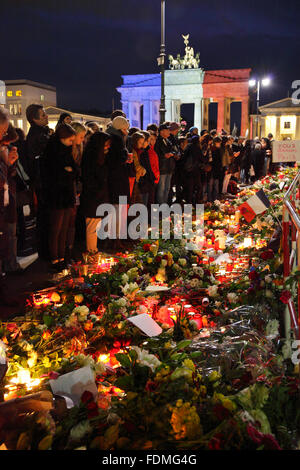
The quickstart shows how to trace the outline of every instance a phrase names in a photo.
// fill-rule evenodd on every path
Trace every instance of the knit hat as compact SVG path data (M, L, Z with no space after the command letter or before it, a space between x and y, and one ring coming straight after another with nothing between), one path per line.
M121 116L118 116L114 118L112 122L112 127L118 130L125 129L123 128L127 129L129 128L129 124L126 118L125 118Z
M180 130L178 129L180 129L180 125L179 124L175 122L171 122L170 127L170 131Z

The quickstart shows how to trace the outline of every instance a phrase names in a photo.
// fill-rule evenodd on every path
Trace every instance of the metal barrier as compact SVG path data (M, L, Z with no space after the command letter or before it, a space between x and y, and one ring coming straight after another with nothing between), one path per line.
M300 268L300 215L298 214L297 207L299 200L298 194L300 187L300 171L299 171L285 195L283 202L283 224L282 228L283 242L284 270L284 279L287 279L294 267ZM298 302L297 309L292 299L289 300L285 317L285 333L287 339L291 337L291 328L293 329L296 339L299 339L300 325L300 283L298 283L297 290Z

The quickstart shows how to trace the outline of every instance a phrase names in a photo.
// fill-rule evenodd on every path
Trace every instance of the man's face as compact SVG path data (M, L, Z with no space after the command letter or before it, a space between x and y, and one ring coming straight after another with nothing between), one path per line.
M164 129L160 131L160 135L165 139L167 139L170 135L170 130L168 129Z
M175 130L170 131L170 135L171 134L175 136L177 136L179 131L179 129L175 129Z
M38 113L39 115L38 119L33 119L34 123L40 126L44 126L48 125L48 116L45 111L44 108L43 109L39 109Z
M0 124L0 142L6 134L9 126L9 121L4 122L6 123Z

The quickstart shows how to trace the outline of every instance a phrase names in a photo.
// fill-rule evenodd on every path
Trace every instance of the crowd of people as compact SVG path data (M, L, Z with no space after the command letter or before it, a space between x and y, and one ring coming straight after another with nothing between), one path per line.
M110 123L104 133L95 122L82 123L73 121L69 113L62 113L54 131L48 127L48 117L42 106L33 103L25 110L30 129L26 137L22 129L16 129L10 124L8 112L0 107L0 278L10 272L23 272L17 261L17 246L21 247L25 237L25 220L31 213L36 217L38 253L40 257L47 260L52 271L59 272L74 258L74 242L79 217L85 222L86 250L92 254L104 249L122 250L129 247L131 241L120 236L126 229L128 205L141 202L150 210L153 203L163 204L184 203L195 204L209 202L236 193L238 182L247 185L264 176L268 171L274 172L277 166L272 163L272 134L266 138L250 140L242 137L235 138L224 131L218 134L216 130L199 130L195 127L187 129L185 123L167 122L160 125L150 124L146 130L131 127L124 112L118 109L112 113ZM116 227L113 238L105 243L96 236L102 219L96 212L100 204L112 204L116 209Z

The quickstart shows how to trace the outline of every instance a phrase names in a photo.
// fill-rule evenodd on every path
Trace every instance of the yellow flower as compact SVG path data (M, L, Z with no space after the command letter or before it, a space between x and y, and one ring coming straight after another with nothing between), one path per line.
M195 366L192 360L190 359L186 359L183 361L183 365L194 372L195 370Z
M74 296L74 299L75 303L82 303L84 299L84 296L82 294L78 294Z
M150 264L154 261L153 260L152 258L147 258L147 263Z
M217 371L213 371L209 376L209 380L210 382L214 382L220 379L221 377L221 373L220 375Z

